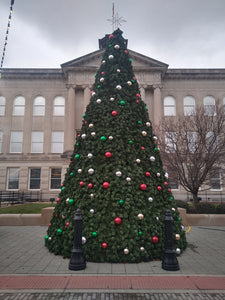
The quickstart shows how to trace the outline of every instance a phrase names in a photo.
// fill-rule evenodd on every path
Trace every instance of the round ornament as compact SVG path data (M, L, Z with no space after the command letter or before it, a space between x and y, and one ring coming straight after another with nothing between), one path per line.
M92 183L88 183L88 188L91 188L89 189L93 188L93 184Z
M96 136L96 133L95 132L91 132L91 136L94 137Z
M168 188L168 191L171 192L171 188Z
M75 156L75 160L76 158L78 160L80 157L79 153L78 155L77 153Z
M147 185L145 184L141 184L140 187L141 190L145 191L147 189Z
M88 172L91 176L94 172L94 169L93 168L89 168L91 169L88 169Z
M146 122L146 126L149 127L151 126L150 122Z
M120 47L117 43L114 47L114 48L118 50Z
M94 156L92 155L94 154L90 153L86 156L90 159Z
M110 34L109 39L111 39L115 36L113 34Z
M75 199L70 199L69 201L69 205L73 205L75 201L73 200Z
M66 222L66 227L69 227L69 222Z
M66 216L62 215L62 219L65 219L65 217Z
M176 234L176 236L175 234L176 240L180 240L180 234Z
M125 255L129 254L129 249L127 248L124 249L124 254L127 254Z
M168 186L168 184L165 180L164 185L167 186Z
M58 198L57 198L56 201L58 204L60 199Z
M157 186L157 190L160 191L162 190L162 187L161 186Z
M50 237L49 236L48 241L51 241L52 239L52 237Z
M150 203L153 202L153 198L152 197L148 197L148 200Z
M107 57L111 60L115 57L112 55L110 55Z
M81 174L82 173L82 169L78 169L78 173Z
M139 165L141 161L140 159L136 159L136 161Z
M102 74L100 75L104 75L104 71L100 73Z
M155 157L153 156L151 156L150 159L151 162L154 162L155 161Z
M144 233L140 230L138 232L139 237L140 236Z
M83 139L85 139L86 138L86 134L82 134L81 137Z
M106 141L106 137L105 136L101 136L100 139L102 141Z
M90 209L90 213L93 214L94 214L94 209Z
M132 84L132 82L131 81L127 81L127 83L130 87Z
M126 50L124 50L124 53L127 54L129 52Z
M45 237L46 242L49 238L49 236L47 234Z
M58 235L62 235L62 230L60 229L58 229L57 232Z
M178 217L178 220L181 221L182 220L181 217Z
M97 236L97 232L92 232L92 236L95 237Z
M117 112L116 111L112 111L111 114L112 116L116 116L117 114Z
M109 140L113 140L113 136L109 136Z
M131 141L130 139L128 143L132 145L133 143L132 139Z
M140 247L140 249L142 252L146 249L144 247Z
M51 223L50 222L48 226L51 227Z
M84 183L83 181L80 181L79 184L81 187L85 184Z
M111 103L112 102L115 100L112 96L110 99Z
M131 178L129 177L127 177L126 180L127 182L131 182Z
M141 147L142 150L145 150L145 147Z
M125 101L121 100L123 101L120 101L120 105L123 106L125 105Z
M104 60L102 60L102 64L105 64L107 62Z
M107 189L109 187L109 183L108 182L104 182L102 186L103 186L104 189Z
M90 197L93 198L94 196L93 192L92 194L91 192Z
M120 177L122 174L122 172L120 171L118 171L115 173L117 177Z
M68 204L70 199L68 197L66 200L66 204Z
M137 98L140 98L140 94L138 92L136 95Z
M96 101L99 105L101 103L101 99L97 99Z
M159 177L162 175L159 173L156 174L158 178Z
M71 171L70 176L73 176L75 174L72 172Z
M176 209L174 208L172 208L172 211L176 211Z
M121 205L125 204L124 203L124 202L121 198L119 201L120 206Z
M150 177L150 172L145 172L145 176L148 177Z
M119 69L117 69L117 73L120 73L122 71Z
M110 152L106 152L105 155L106 158L110 158L112 155L112 153Z
M168 173L164 173L166 174L164 175L167 180L169 176Z
M139 220L142 220L144 217L145 216L141 213L139 213L137 217L138 217Z
M107 248L107 243L102 243L102 248L105 249Z
M153 236L152 238L152 242L155 244L157 244L159 239L158 238L157 236Z
M139 100L136 100L137 105L139 102Z
M156 217L156 220L159 221L159 217Z
M100 78L100 82L104 82L104 78L102 78L104 77Z
M86 242L87 241L85 237L82 237L82 244L85 244Z
M122 221L121 218L117 217L114 219L115 224L119 225L119 223L120 225Z
M147 132L146 131L142 131L142 136L147 136Z
M95 96L96 93L93 91L91 94L91 96Z
M181 252L181 249L180 248L176 248L176 253L178 256Z
M117 85L116 88L117 90L121 90L122 89L121 85Z

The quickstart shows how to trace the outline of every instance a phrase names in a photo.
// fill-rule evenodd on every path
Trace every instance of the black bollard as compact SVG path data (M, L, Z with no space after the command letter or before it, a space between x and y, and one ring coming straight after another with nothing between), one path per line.
M86 268L86 262L83 255L82 246L82 217L81 210L79 209L77 209L74 220L74 246L72 250L71 257L69 265L69 269L72 270L76 271L78 270L82 270Z
M164 221L165 225L165 247L164 254L162 262L162 269L169 271L176 271L180 269L176 254L176 252L174 248L174 244L173 227L173 219L171 211L168 208L165 213L165 217Z

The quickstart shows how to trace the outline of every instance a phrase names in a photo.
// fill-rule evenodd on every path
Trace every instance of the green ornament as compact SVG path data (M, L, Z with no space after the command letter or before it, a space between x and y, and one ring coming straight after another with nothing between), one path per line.
M140 230L139 229L138 233L140 236L144 233Z
M98 89L101 88L101 85L98 85L97 87Z
M129 60L132 64L132 59L130 59Z
M75 201L73 200L75 199L70 199L69 202L70 205L73 205Z
M178 220L181 221L181 217L178 217Z
M100 139L102 141L106 141L106 137L105 136L101 136Z
M72 172L71 171L70 176L73 176L75 174Z
M109 48L113 47L112 46L112 44L109 44Z
M86 116L86 114L83 114L83 118L87 117Z
M131 82L134 83L134 79L131 79Z
M79 153L78 155L77 153L75 156L75 160L76 158L78 160L80 157Z
M49 236L47 234L45 237L46 242L48 240Z
M63 185L62 190L62 191L66 189L65 188Z
M159 149L155 147L154 150L155 151L157 152L158 150Z
M92 235L94 237L96 237L97 236L97 232L93 232Z
M142 122L140 121L138 121L138 124L142 124Z
M76 146L79 146L79 143L76 143Z
M96 78L97 74L97 73L95 73L94 75Z
M148 109L146 105L145 108L146 112Z
M133 144L133 141L131 140L127 143L132 144Z
M121 198L119 201L120 206L121 204L122 206L124 202Z
M170 199L171 200L175 199L171 196Z
M120 105L124 106L125 105L125 101L121 100L123 101L120 101Z
M60 229L58 229L57 232L58 235L62 235L62 230Z

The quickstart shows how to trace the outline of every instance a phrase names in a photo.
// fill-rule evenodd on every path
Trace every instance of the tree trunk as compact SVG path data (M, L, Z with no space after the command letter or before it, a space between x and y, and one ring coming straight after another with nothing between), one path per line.
M193 203L195 209L196 207L196 206L198 203L198 192L194 193L192 193L193 197Z

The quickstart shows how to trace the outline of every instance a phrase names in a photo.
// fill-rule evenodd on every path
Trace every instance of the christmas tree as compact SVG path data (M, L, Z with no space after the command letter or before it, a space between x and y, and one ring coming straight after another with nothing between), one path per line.
M122 36L122 31L118 28L110 37L98 71L95 75L95 82L90 96L91 100L83 117L81 132L76 141L73 153L45 239L46 245L50 251L70 258L73 246L74 230L73 221L77 207L82 210L83 224L83 249L86 260L96 262L139 262L162 258L164 250L164 217L166 209L171 209L174 222L174 233L175 245L181 253L186 247L185 235L179 214L168 181L168 174L164 171L157 144L157 138L153 133L146 105L141 98L137 81L133 72L132 61L129 57L126 40Z

